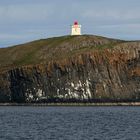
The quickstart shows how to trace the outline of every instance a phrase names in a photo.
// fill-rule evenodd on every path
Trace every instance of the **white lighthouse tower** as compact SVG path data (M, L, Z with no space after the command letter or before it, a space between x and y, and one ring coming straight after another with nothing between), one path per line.
M72 35L81 35L81 24L80 26L76 20L74 23L74 25L72 25L71 34Z

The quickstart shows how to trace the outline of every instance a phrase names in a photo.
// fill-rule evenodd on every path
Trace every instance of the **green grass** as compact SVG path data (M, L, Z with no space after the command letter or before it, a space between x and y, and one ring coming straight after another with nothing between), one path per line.
M1 48L0 51L0 64L1 70L3 67L18 66L27 65L38 64L43 62L47 62L53 60L57 60L65 58L70 57L73 55L85 52L90 52L96 50L102 50L106 48L113 48L114 45L124 42L124 41L112 39L109 39L104 37L89 35L83 35L81 36L66 36L43 39L31 42L24 44L19 45L7 48Z

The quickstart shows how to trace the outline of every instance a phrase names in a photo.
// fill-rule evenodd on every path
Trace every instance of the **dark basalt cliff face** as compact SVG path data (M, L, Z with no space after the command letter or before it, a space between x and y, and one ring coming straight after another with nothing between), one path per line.
M46 49L49 53L45 54L44 49L48 47L42 48L42 49L44 53L39 62L34 64L30 63L31 64L13 65L14 61L8 62L9 64L3 65L1 60L0 87L0 102L16 102L20 103L31 102L72 102L119 102L140 101L140 42L128 42L113 40L109 39L102 42L104 40L99 39L99 43L95 38L90 41L88 40L86 45L86 40L85 38L84 43L78 42L82 44L76 46L72 45L67 42L60 43L56 48L51 49L55 52L54 57L52 52ZM56 59L56 56L60 54L61 51L61 56ZM78 41L82 37L75 37ZM60 49L59 54L55 53ZM73 53L69 54L70 50ZM70 46L67 50L67 46ZM54 45L57 46L57 43Z

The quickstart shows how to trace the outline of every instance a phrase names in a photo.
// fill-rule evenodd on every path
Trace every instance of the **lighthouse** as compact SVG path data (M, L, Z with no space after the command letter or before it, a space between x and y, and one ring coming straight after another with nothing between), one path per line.
M81 24L80 26L76 20L72 26L71 33L71 35L81 35Z

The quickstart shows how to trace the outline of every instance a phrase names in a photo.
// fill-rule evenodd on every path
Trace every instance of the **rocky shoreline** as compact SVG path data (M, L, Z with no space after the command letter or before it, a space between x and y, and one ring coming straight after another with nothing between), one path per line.
M140 106L140 102L120 102L116 103L0 103L0 106L53 106L51 107L56 106L66 106L64 107L69 106L88 106L86 107L91 106Z

